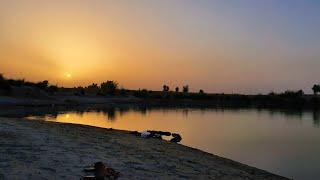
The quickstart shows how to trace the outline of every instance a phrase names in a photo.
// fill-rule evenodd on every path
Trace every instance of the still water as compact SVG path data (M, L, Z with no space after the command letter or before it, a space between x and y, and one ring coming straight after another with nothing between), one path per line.
M320 179L320 143L319 112L315 112L273 111L248 109L242 110L202 109L124 109L112 108L107 110L99 111L68 111L40 116L29 116L28 119L40 118L49 121L63 122L89 125L108 128L143 131L146 130L160 130L174 132L181 134L183 138L182 144L197 148L217 155L225 157L253 166L284 176L296 179Z

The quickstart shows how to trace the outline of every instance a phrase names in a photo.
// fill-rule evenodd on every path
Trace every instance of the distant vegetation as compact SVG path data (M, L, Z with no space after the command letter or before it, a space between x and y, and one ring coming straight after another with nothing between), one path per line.
M0 94L5 95L13 95L12 93L15 88L24 87L29 87L40 90L47 93L49 95L65 95L88 96L119 96L129 97L127 96L137 97L148 101L157 100L166 100L162 102L167 102L173 104L177 102L183 102L190 103L192 102L187 100L195 100L196 104L204 105L225 106L244 106L267 107L320 107L320 100L318 96L320 92L320 84L314 84L311 88L315 95L307 95L301 90L295 91L289 90L279 93L272 92L266 95L252 95L230 94L218 94L206 93L202 88L197 92L190 92L188 84L181 87L181 92L179 87L172 88L171 92L169 85L163 85L161 91L153 91L145 89L133 90L119 88L119 84L115 81L109 80L98 84L94 83L86 87L82 87L66 88L51 84L46 80L38 82L30 82L23 79L8 79L0 74Z
M1 90L5 91L2 93L7 94L9 94L11 91L11 87L8 81L7 82L1 73L0 75L0 90Z
M109 81L101 83L100 87L103 94L113 94L111 95L115 94L118 89L118 83L114 81Z
M320 85L319 84L315 84L312 88L313 91L316 96L320 91Z
M170 88L169 90L169 86L165 85L163 85L163 91L165 92L169 92Z
M189 86L187 85L185 86L183 86L183 91L184 93L188 93L189 91Z
M8 79L4 78L2 74L0 74L0 90L4 91L4 93L10 95L13 89L13 87L21 87L23 86L28 87L32 87L43 90L51 94L57 92L59 88L57 86L53 85L49 85L49 83L47 80L35 83L33 82L26 81L23 79L13 80L15 79Z

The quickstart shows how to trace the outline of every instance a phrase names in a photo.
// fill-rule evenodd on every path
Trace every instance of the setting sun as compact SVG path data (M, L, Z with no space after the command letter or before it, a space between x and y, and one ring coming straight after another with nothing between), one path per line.
M70 73L66 73L65 77L66 75L66 78L72 78L72 75Z

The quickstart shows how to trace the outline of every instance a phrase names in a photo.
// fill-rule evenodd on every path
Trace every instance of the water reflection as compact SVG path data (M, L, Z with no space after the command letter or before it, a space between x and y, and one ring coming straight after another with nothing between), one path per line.
M200 112L204 114L210 112L231 112L235 113L248 110L249 109L235 108L171 108L157 107L137 106L125 105L125 106L91 107L75 107L71 108L59 107L51 108L45 107L31 108L9 109L0 109L0 116L26 117L27 116L41 116L45 115L47 116L51 116L51 118L56 118L60 114L67 112L71 112L79 115L80 116L87 112L95 112L104 114L107 120L112 121L116 121L120 117L132 111L140 113L142 115L146 116L148 112L153 111L160 111L165 114L173 110L180 111L185 118L188 118L189 113L195 110ZM320 110L316 109L312 110L294 109L253 109L259 114L268 113L270 117L279 116L279 115L283 116L288 119L292 118L297 119L301 119L307 115L312 114L313 123L314 127L320 127Z
M319 128L320 118L320 112L315 110L314 112L313 110L313 123L315 127Z

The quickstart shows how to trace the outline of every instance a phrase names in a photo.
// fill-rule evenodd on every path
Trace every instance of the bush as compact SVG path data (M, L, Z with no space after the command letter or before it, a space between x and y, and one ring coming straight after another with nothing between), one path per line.
M101 93L100 90L99 86L95 83L92 84L85 88L85 91L90 94L96 94Z
M102 93L107 94L115 94L116 91L118 87L118 83L114 81L109 81L101 83L101 89Z
M286 92L280 94L280 97L292 98L297 97L301 97L305 94L304 93L302 90L296 91L292 91L289 90L285 91Z
M163 90L164 92L168 92L170 88L168 87L170 86L164 85L163 86Z
M44 80L44 81L36 83L36 87L40 88L41 89L46 89L47 88L49 84L48 80Z
M187 85L185 86L183 86L183 91L184 93L188 93L189 91L189 86Z
M12 89L8 81L4 78L2 74L0 74L0 89L5 91L6 93L10 93Z

